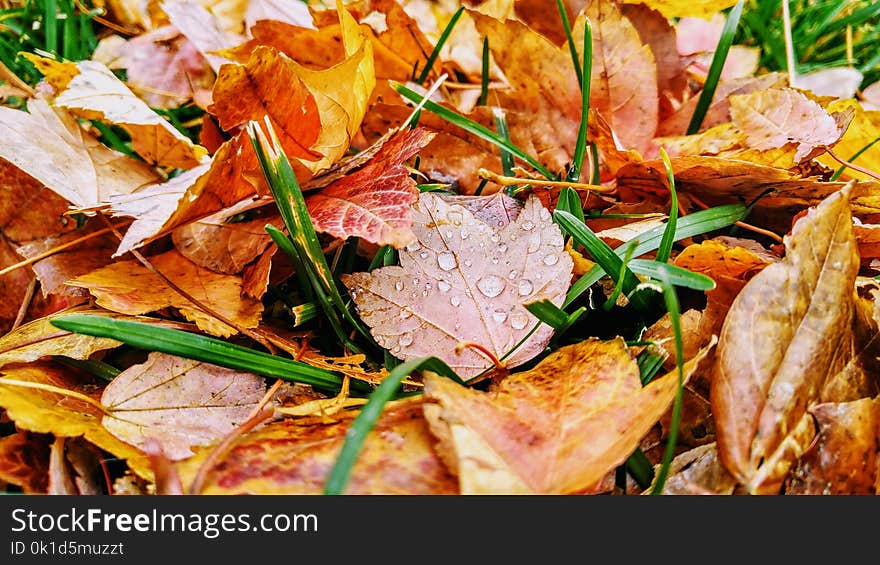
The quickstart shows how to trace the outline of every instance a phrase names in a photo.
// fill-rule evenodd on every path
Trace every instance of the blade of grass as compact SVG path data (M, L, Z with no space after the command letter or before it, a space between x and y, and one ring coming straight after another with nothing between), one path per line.
M660 243L656 255L656 260L663 263L668 263L674 242L678 216L678 201L675 186L673 169L668 155L664 148L660 147L660 154L666 171L668 184L670 192L670 210L667 223Z
M649 460L642 450L637 448L633 453L626 461L625 466L627 471L641 488L646 488L650 486L654 478L654 472L653 467Z
M85 360L77 359L61 355L53 355L52 359L60 363L76 369L84 371L102 380L109 382L113 380L121 371L113 366L98 360L89 359Z
M860 149L848 159L848 162L852 163L859 157L877 143L880 142L880 137L878 137L873 140ZM836 170L834 174L830 177L829 181L836 181L848 167L846 165L842 165L841 167Z
M628 263L630 269L635 273L653 278L657 278L662 271L668 276L671 284L678 287L682 287L702 291L713 290L716 285L714 280L707 276L699 273L696 273L675 265L659 262L655 260L639 259L632 259Z
M159 327L146 323L109 319L103 316L72 314L51 319L52 325L66 331L99 337L111 338L141 349L160 352L214 364L232 369L246 371L338 391L343 383L341 375L300 362L272 355L210 337L174 329ZM352 383L353 390L364 392L372 389L365 383L356 381Z
M582 203L578 194L575 190L570 187L563 187L560 191L556 207L557 210L563 210L577 218L581 222L585 222L585 217Z
M578 56L577 49L575 45L568 16L564 6L561 0L556 0L557 9L558 9L567 40L567 42L571 56L574 69L578 80L579 86L583 86L583 71Z
M566 177L567 181L574 182L578 181L586 154L587 137L589 114L589 106L591 83L592 37L592 32L589 19L585 19L584 26L583 53L583 78L581 82L581 117L572 162ZM571 37L569 32L570 46L574 49ZM557 3L561 4L561 0L557 0Z
M426 61L425 65L416 81L419 84L423 84L431 70L443 47L461 16L464 10L464 6L461 6L453 15L441 34L434 48Z
M674 288L671 283L667 265L661 264L658 276L663 292L664 301L670 317L670 322L673 330L676 358L676 364L678 375L678 384L672 410L671 423L664 454L651 494L658 495L662 493L673 457L678 436L681 416L682 397L684 384L684 377L683 344L680 320L680 313L679 302Z
M557 330L566 325L570 316L564 311L547 299L544 299L539 301L530 303L525 305L526 309L542 322Z
M44 30L45 47L46 51L54 54L58 54L58 35L57 14L58 8L56 0L44 0L43 26Z
M434 356L405 362L393 368L388 375L369 397L368 401L351 424L345 436L345 441L325 483L324 495L340 495L344 493L349 481L351 472L367 436L373 428L385 405L392 397L399 387L402 380L415 371L428 370L453 379L461 384L464 384L458 376L447 364Z
M556 176L523 150L504 139L496 133L460 114L441 105L429 100L402 84L391 81L392 85L397 92L409 100L416 103L424 103L424 108L451 123L499 147L508 151L513 155L534 168L549 180L558 180Z
M505 140L506 144L511 144L510 135L505 113L501 108L493 107L493 114L497 131L499 137ZM507 176L513 176L514 172L513 170L514 166L513 156L510 151L502 147L500 153L503 173ZM508 194L515 191L516 187L512 185L506 188Z
M721 37L716 48L704 85L699 97L697 105L687 130L688 135L694 134L698 132L714 95L729 50L733 42L736 30L743 10L744 0L739 0L729 13L722 31Z
M481 86L480 95L477 102L477 106L486 106L488 96L489 74L489 41L487 36L483 38L482 48L481 71Z

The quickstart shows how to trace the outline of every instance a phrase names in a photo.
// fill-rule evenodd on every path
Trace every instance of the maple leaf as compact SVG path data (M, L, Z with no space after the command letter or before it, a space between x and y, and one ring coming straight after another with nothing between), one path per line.
M193 446L209 444L223 437L248 418L265 393L265 382L262 377L209 364L155 352L150 354L145 363L130 367L118 375L102 392L101 402L107 410L102 419L102 425L117 438L143 449L150 438L159 442L166 456L173 460L189 457Z
M418 191L408 169L403 163L414 155L434 137L433 133L423 128L402 130L391 137L362 168L341 178L315 194L308 196L306 201L315 229L342 239L355 236L380 245L389 245L400 248L412 242L416 238L409 227L412 222L411 205L418 199Z
M170 287L159 276L136 261L121 261L68 281L70 285L87 289L96 299L96 304L116 312L134 315L147 313L171 306L178 308L183 316L192 321L202 330L217 336L227 337L236 333L235 329L199 309L186 298ZM153 267L193 297L228 319L246 328L257 327L263 306L258 300L241 296L241 278L235 276L218 274L198 266L180 255L175 249L149 258Z
M4 368L0 373L0 404L18 428L38 433L52 434L57 437L83 437L90 442L119 458L125 460L130 469L140 477L151 478L152 474L148 461L141 451L113 436L101 426L100 421L103 414L98 400L101 390L92 383L84 382L69 372L48 364L39 362ZM12 384L10 381L30 383L38 387L51 386L55 391ZM91 402L83 401L83 397L91 399Z
M859 265L849 208L851 188L847 187L829 197L797 222L786 240L786 258L768 266L750 280L734 301L724 322L718 346L716 372L711 384L711 400L720 455L727 469L752 493L778 492L787 473L814 438L813 420L807 409L816 403L828 379L841 371L849 360L852 339L851 324L854 308L854 284Z
M630 455L642 438L669 407L678 386L678 370L642 386L638 368L621 337L608 341L591 339L557 349L533 369L508 376L496 389L486 393L467 388L449 379L428 375L425 380L425 415L433 432L439 439L438 452L458 476L463 494L506 494L516 493L561 494L581 491L593 486ZM689 375L709 348L685 365L685 376Z
M207 153L203 147L196 145L155 112L140 99L104 65L95 61L65 62L61 63L45 58L25 54L44 75L46 80L55 90L53 105L63 108L80 117L93 120L101 120L121 126L132 136L132 149L148 163L171 167L190 168L198 164Z
M235 443L225 457L208 472L201 494L321 494L333 462L342 446L351 423L350 415L343 422L329 425L303 425L289 419L272 423L246 435ZM422 415L421 398L387 405L366 439L352 473L347 492L351 494L458 494L457 484L433 449L434 440ZM183 485L189 485L206 458L206 451L202 450L179 465Z
M362 318L379 344L404 360L433 355L440 356L464 378L474 377L492 363L472 349L456 350L461 342L481 344L499 359L504 358L508 368L520 365L537 355L548 342L553 329L542 324L534 333L529 333L537 321L523 306L530 302L547 299L560 306L570 283L572 261L564 250L562 234L536 197L530 197L521 210L518 202L502 193L487 197L446 197L422 192L414 211L413 231L418 240L400 251L400 265L381 268L368 273L356 273L342 277Z

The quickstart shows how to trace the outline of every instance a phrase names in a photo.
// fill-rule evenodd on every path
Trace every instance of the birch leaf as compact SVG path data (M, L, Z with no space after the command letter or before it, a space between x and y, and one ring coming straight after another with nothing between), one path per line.
M533 195L513 219L506 212L520 207L516 201L501 193L487 197L446 197L424 192L415 207L413 230L418 240L400 251L400 265L341 277L355 303L358 312L379 344L403 360L434 355L444 360L464 378L473 377L492 364L485 357L469 348L456 351L461 342L479 343L500 359L510 353L506 360L508 368L520 365L537 355L549 341L553 329L543 324L516 350L512 351L538 321L524 308L524 304L546 298L560 306L569 287L573 263L563 246L563 236L547 211ZM500 202L506 216L498 215L498 207L485 207L489 202ZM470 210L474 205L483 206L479 215Z
M630 455L642 438L667 410L675 395L678 384L678 374L675 370L643 387L639 378L639 369L621 337L608 341L589 339L557 350L532 369L508 377L493 391L486 393L467 388L447 379L428 375L425 382L425 414L433 432L439 439L438 452L459 477L462 494L510 494L517 493L562 494L582 491L594 485ZM685 372L687 378L708 348L686 364Z
M813 439L815 432L809 408L817 402L827 380L841 370L849 360L852 337L851 322L854 310L854 285L859 266L849 204L852 187L847 187L828 198L798 221L785 241L787 255L782 261L769 265L751 279L732 304L721 331L715 375L711 387L711 401L721 459L725 466L751 493L778 493L788 472Z
M107 411L102 420L102 425L117 438L143 449L150 438L159 441L166 456L173 460L185 458L191 455L191 446L208 444L223 437L248 418L265 393L265 380L254 374L239 372L214 365L153 352L145 363L130 367L118 375L104 390L100 400Z

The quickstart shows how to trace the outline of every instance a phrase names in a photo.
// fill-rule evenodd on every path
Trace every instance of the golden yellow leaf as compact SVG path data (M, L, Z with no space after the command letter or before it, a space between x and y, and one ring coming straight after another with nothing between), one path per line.
M236 330L195 306L189 300L167 285L163 279L135 260L118 262L70 281L71 285L88 289L96 299L97 304L115 312L134 315L152 312L169 306L178 308L183 316L192 321L201 329L214 335L225 337L235 334ZM241 277L218 274L198 266L179 254L175 249L149 259L152 265L160 272L190 295L223 316L245 328L252 328L258 325L263 306L258 300L241 296Z
M657 10L668 18L687 17L699 17L707 19L714 14L732 6L736 4L736 0L721 0L717 1L711 0L621 0L626 4L644 4L650 8Z
M489 393L472 390L445 378L428 375L425 381L425 415L433 432L440 440L438 450L446 463L459 477L462 493L471 494L537 493L541 494L578 492L591 487L629 456L642 438L667 410L675 395L678 384L678 372L674 371L642 387L637 365L621 338L608 341L592 339L557 349L531 370L511 375ZM685 365L686 379L707 352L708 347Z
M32 363L27 365L18 365L4 368L0 373L0 404L19 428L38 433L49 433L59 437L82 437L119 458L126 461L130 469L143 478L151 478L152 474L147 457L139 450L119 440L104 429L100 422L103 412L98 406L102 388L81 380L69 372L48 364ZM40 386L46 385L57 388L58 392L12 384L3 380ZM95 403L84 402L76 396L81 395L91 398ZM69 390L73 394L64 394Z
M22 431L17 432L0 438L0 481L19 486L24 494L45 494L47 486L49 450L47 436Z
M148 162L167 167L190 168L198 164L207 153L203 147L196 145L143 102L103 64L94 61L58 62L46 58L25 54L37 67L55 89L53 105L67 109L79 117L94 120L102 120L122 127L130 134L134 151Z
M826 382L843 369L850 360L853 336L851 328L855 296L854 285L859 263L852 227L849 201L852 190L849 186L829 197L798 221L786 241L786 257L755 275L734 300L721 331L715 373L711 385L711 401L721 459L727 469L752 493L774 493L779 491L791 467L803 453L815 435L812 417L807 410L818 401Z
M854 112L854 117L842 138L833 148L835 154L844 160L851 160L855 154L880 137L880 110L866 110L856 101L852 99L834 101L828 106L828 110L832 112L850 109ZM875 144L871 149L866 151L852 162L876 173L880 173L880 152ZM872 178L861 172L848 168L841 175L841 179L854 179L864 180ZM821 163L835 170L841 166L839 162L827 155L821 155L816 159Z
M202 494L320 494L330 470L341 448L351 421L351 414L345 421L330 425L302 425L293 420L274 422L244 436L233 445L227 455L208 472ZM388 404L366 440L354 466L346 493L352 494L458 494L456 479L449 473L433 449L434 440L422 415L421 398ZM183 485L188 486L205 460L208 450L202 450L178 466Z

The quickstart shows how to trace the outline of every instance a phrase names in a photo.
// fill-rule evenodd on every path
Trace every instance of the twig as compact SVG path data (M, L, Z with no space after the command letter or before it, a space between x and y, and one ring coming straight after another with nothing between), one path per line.
M103 235L112 231L117 226L113 226L92 232L70 241L59 245L53 248L40 253L34 256L4 268L0 272L0 277L18 269L27 266L79 244L90 239Z
M36 277L32 277L29 283L15 319L10 329L10 331L17 329L25 318L28 309L32 301L37 283Z
M608 193L613 192L616 188L599 185L564 181L555 181L538 179L511 177L498 174L483 168L479 168L478 175L482 178L494 182L500 185L505 186L529 184L535 186L557 187L561 188L568 187L575 189L590 190L601 193Z
M782 237L773 232L741 221L738 221L733 224L742 228L768 237L779 243L783 243L784 241ZM702 209L707 209L710 207L696 197L690 194L690 199Z
M868 169L855 164L845 160L836 155L831 148L826 147L826 153L834 159L846 167L862 173L869 176L874 178L880 180L880 174L874 172Z

